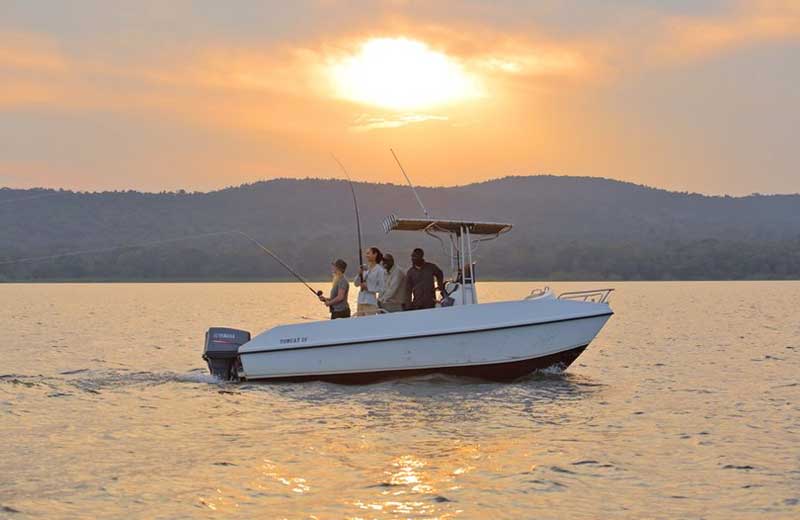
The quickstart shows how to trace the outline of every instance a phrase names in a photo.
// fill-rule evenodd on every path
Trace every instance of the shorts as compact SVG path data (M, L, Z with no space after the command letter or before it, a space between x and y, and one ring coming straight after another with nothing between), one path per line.
M379 312L379 308L377 305L369 304L365 304L359 303L357 309L357 315L361 316L365 316L377 314Z
M351 316L351 312L349 307L345 309L337 311L331 310L331 319L348 318Z

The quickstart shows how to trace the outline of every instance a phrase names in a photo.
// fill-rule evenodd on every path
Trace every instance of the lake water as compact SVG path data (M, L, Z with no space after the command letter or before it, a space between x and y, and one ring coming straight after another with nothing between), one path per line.
M509 385L434 376L358 387L320 383L284 384L221 384L208 377L200 355L205 329L222 324L257 332L282 322L325 317L325 309L297 284L136 284L0 285L0 518L126 517L131 518L615 518L800 518L800 282L725 283L616 283L611 302L616 313L592 345L564 375L537 375ZM538 283L485 283L478 286L483 301L521 298ZM555 283L556 291L609 285L590 283Z

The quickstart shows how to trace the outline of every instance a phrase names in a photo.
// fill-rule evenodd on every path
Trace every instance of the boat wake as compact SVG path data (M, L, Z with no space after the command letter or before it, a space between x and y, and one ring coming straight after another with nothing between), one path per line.
M75 369L63 371L54 376L13 374L0 374L0 387L39 388L57 392L52 396L70 395L63 393L65 389L74 389L93 394L127 388L155 386L172 383L183 383L217 385L229 384L221 380L201 369L196 369L186 373L166 372L132 371L124 369L105 369L97 370L86 368Z
M262 382L234 383L220 379L200 368L183 373L166 371L162 372L134 371L122 368L118 369L101 369L79 368L62 371L54 376L17 374L0 374L0 387L41 388L52 390L62 390L68 387L90 393L135 387L144 387L162 385L172 383L183 383L222 386L233 385L241 387L284 386L294 386L294 383L272 383ZM593 386L574 375L565 372L557 365L523 377L512 383L500 383L472 377L439 373L424 374L407 377L393 378L369 384L356 386L368 390L379 386L401 388L411 386L422 386L441 390L451 387L478 387L549 382ZM333 388L353 386L321 382L320 385Z

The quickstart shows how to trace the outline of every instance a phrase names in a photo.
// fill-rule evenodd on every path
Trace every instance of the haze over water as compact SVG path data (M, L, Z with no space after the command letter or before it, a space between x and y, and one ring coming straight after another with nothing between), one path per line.
M0 517L268 518L788 518L800 515L800 282L618 283L611 302L616 315L567 374L540 374L510 385L433 376L364 386L323 384L222 384L210 378L200 357L204 331L214 325L240 327L255 333L282 322L325 318L324 309L298 284L156 284L0 285L0 326L5 334L0 346ZM480 283L481 301L522 298L538 283ZM557 291L608 285L582 282L553 284Z

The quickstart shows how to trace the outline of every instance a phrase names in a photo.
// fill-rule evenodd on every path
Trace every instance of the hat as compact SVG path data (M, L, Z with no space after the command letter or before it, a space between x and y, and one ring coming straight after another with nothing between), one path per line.
M347 267L347 263L343 260L341 259L337 259L331 264L333 265L343 273L345 272Z

